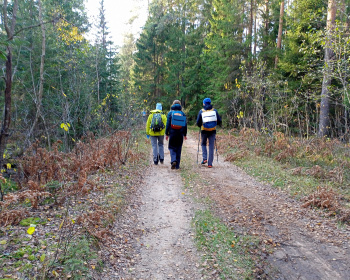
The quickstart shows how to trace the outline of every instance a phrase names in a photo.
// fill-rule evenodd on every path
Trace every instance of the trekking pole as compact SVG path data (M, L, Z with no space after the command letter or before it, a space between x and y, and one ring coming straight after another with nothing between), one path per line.
M200 132L201 132L199 129L199 137L198 144L197 157L197 164L198 166L198 161L199 151L200 137Z
M217 161L218 163L218 155L217 144L217 140L215 136L215 143L216 149Z

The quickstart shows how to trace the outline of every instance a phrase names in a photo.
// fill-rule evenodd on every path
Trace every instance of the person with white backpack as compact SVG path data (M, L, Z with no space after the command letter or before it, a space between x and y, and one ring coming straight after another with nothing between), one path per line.
M201 139L202 154L203 160L200 164L208 164L208 168L212 168L213 161L214 157L214 148L216 136L216 127L217 125L221 126L222 122L221 118L218 113L216 109L214 109L211 103L211 99L206 97L203 101L203 109L200 110L197 117L197 126L201 128ZM209 141L209 155L207 149L207 141Z

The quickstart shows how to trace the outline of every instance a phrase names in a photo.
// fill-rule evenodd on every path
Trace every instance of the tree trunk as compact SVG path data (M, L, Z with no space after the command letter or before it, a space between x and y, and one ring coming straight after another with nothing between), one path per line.
M254 49L253 51L254 59L256 59L257 45L257 40L258 36L257 31L257 5L255 0L254 7L255 7L254 14Z
M268 46L269 22L269 0L265 0L265 21L264 32L263 45L263 49L265 52L264 56L263 58L265 62L267 61L268 57L268 55L266 53Z
M9 129L11 121L12 85L12 50L10 45L7 46L7 51L5 67L5 90L4 95L5 99L3 120L0 135L0 166L4 165L3 164L3 156L5 149L6 145L6 141L9 134ZM12 15L11 26L9 26L7 14L7 9L8 1L4 0L3 7L3 22L8 40L12 40L16 23L16 19L18 7L18 0L13 0L13 8Z
M40 78L39 89L36 95L36 99L35 101L36 105L36 109L37 109L34 121L28 136L28 140L33 134L33 133L39 118L41 115L42 98L43 94L44 74L45 55L46 49L46 40L45 25L43 24L41 0L38 0L39 14L39 18L41 26L42 36L42 50L40 68Z
M247 35L248 42L247 59L248 63L248 67L250 74L252 70L252 38L253 28L253 24L254 16L253 18L254 12L254 7L253 9L254 3L253 5L254 1L252 0L250 2L250 19L248 27L248 37Z
M325 47L324 64L324 72L323 77L321 97L320 112L319 127L318 136L321 137L327 136L329 132L329 125L330 121L329 114L330 107L329 94L329 87L331 83L331 76L333 68L331 61L334 55L332 49L330 48L332 39L331 40L332 34L331 34L335 23L336 9L336 4L335 0L328 0L327 28L326 29L327 35Z
M280 7L279 27L278 33L277 46L277 51L278 53L281 49L282 35L283 31L283 27L284 9L284 0L282 0ZM275 68L277 68L278 60L278 54L277 52L275 59Z

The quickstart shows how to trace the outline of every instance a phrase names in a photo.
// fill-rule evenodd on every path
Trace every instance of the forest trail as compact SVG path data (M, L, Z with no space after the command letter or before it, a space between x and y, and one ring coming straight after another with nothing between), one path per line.
M165 157L164 164L153 165L145 178L140 197L142 203L137 212L138 222L137 226L143 234L140 238L138 255L137 259L137 263L127 279L201 279L201 274L198 269L199 258L193 241L194 234L192 233L191 222L194 211L191 200L182 190L183 186L179 170L170 170L170 155L165 140Z
M272 253L260 252L272 266L264 272L268 279L333 279L350 279L350 247L349 243L350 233L349 228L339 228L332 218L320 217L320 213L301 207L301 202L294 199L282 192L255 180L233 164L224 161L221 155L218 162L215 155L214 168L209 169L196 163L198 139L192 135L184 142L183 153L183 158L190 158L189 172L196 172L207 184L200 187L199 194L209 197L213 204L215 213L228 225L241 234L246 234L260 236L264 243L271 245L273 249ZM170 169L170 156L166 146L165 165L151 165L149 173L145 176L140 198L142 203L136 213L138 225L142 232L139 243L136 264L126 279L217 279L217 275L203 277L199 268L200 259L199 252L195 250L191 222L196 207L191 198L183 193L181 176L179 171Z

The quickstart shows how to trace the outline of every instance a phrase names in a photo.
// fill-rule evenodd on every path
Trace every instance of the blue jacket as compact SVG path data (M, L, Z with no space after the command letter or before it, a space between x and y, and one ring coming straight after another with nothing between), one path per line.
M169 138L169 147L177 147L182 146L183 142L183 137L188 135L187 134L187 124L183 127L180 129L175 129L171 128L172 111L180 111L185 117L185 114L181 111L182 109L181 105L177 104L173 104L175 105L171 106L171 111L168 113L165 134L170 137Z
M202 118L202 109L201 109L198 114L196 123L198 127L202 128L201 132L209 134L216 133L216 129L211 131L209 131L203 130L202 125L203 125ZM215 108L214 110L212 105L204 105L203 108L205 110L209 110L213 109L216 113L217 119L217 125L221 126L222 122L222 120L216 109Z

